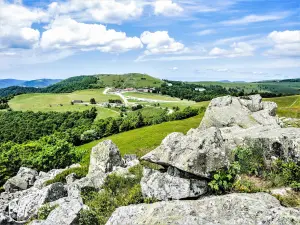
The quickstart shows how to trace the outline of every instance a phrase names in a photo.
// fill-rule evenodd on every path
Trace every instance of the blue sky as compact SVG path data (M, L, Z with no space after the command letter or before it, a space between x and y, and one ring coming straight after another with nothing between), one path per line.
M273 79L280 79L300 77L300 0L210 0L89 0L41 1L29 0L0 0L0 79L8 78L25 79L54 78L63 78L85 74L141 72L149 74L156 77L177 80L214 80L251 81Z

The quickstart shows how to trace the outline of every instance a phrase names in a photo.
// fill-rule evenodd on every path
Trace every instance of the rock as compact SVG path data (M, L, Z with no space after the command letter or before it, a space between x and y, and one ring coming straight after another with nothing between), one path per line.
M195 129L187 134L189 135L184 135L181 133L173 133L167 136L159 147L142 157L142 159L148 161L159 164L166 167L171 166L200 177L209 178L211 173L212 172L227 166L229 162L222 135L218 128L210 128L206 130Z
M202 120L200 125L200 129L204 129L212 127L219 127L217 128L227 127L238 126L242 128L247 128L259 125L280 127L280 123L279 119L275 115L276 110L277 106L276 103L270 102L262 102L261 96L257 95L251 95L253 96L238 97L226 96L213 99L210 103Z
M6 215L2 213L0 213L0 225L20 225L25 223L19 223L13 220L13 219Z
M167 173L162 173L158 171L150 169L144 168L143 177L141 181L141 185L143 196L153 198L160 200L179 199L183 199L188 198L197 197L206 193L207 191L207 182L204 180L188 179L172 176Z
M50 213L46 220L42 221L33 221L30 225L34 224L35 225L75 225L80 223L78 223L79 215L80 211L85 208L85 207L82 202L77 199L64 199L64 201L56 208Z
M10 201L9 206L9 213L10 217L18 221L25 221L31 218L36 215L37 215L38 210L43 204L54 201L60 198L67 196L67 192L65 188L62 183L54 183L40 190L38 189L32 189L28 194Z
M61 173L67 169L53 169L46 173L46 172L41 171L38 176L36 182L34 183L34 187L41 189L46 186L45 184L47 181L52 179L57 175Z
M14 192L27 189L33 185L38 175L37 171L34 170L29 168L23 167L21 167L18 172L17 175L9 179L4 185L5 192Z
M77 175L74 173L72 173L67 176L66 177L66 183L69 184L73 183L77 178Z
M112 172L114 168L115 167L124 165L119 150L115 144L110 140L107 140L100 143L94 147L92 149L90 157L90 163L88 176L92 176L96 174L100 171L104 173Z
M118 208L112 215L106 224L107 225L118 225L122 224L139 225L173 224L176 225L213 225L217 224L228 225L251 225L255 224L276 225L295 225L300 223L300 210L281 206L278 200L270 195L265 193L257 193L255 194L233 194L218 196L207 197L199 200L187 200L177 201L159 202L152 204L148 204L132 205Z
M272 162L272 158L276 158L287 159L296 161L300 161L300 128L276 128L268 126L257 126L247 129L243 129L238 127L222 128L221 131L223 138L224 138L227 149L234 149L240 146L249 146L259 148L261 148L264 153L265 159Z

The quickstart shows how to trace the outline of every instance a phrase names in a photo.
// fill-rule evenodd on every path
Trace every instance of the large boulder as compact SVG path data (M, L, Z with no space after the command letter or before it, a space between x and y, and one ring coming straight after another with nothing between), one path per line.
M33 186L37 176L38 176L38 172L32 169L24 167L20 167L19 171L18 171L17 175L11 178L5 183L3 187L4 187L5 191L10 193L22 190L25 190L32 186Z
M143 175L141 182L141 187L144 197L154 198L159 200L180 199L190 198L197 197L206 193L207 191L207 181L204 180L190 179L173 176L168 173L162 173L158 171L150 169L144 168Z
M199 129L193 130L186 135L179 133L173 133L169 135L163 140L161 145L154 150L142 157L143 160L149 161L166 167L171 166L200 177L209 178L211 173L212 172L227 166L229 162L223 138L219 129L217 128L210 128L204 131Z
M227 127L238 126L242 128L248 128L254 126L260 125L269 126L280 127L280 121L276 115L276 111L277 107L276 103L270 102L262 102L262 99L260 95L251 95L253 96L237 97L227 96L216 98L211 101L201 122L200 127L202 129L213 127L219 127L217 128Z
M90 157L90 164L89 169L88 176L92 176L97 174L100 171L104 173L112 172L113 171L115 167L124 165L121 155L117 146L110 140L105 140L107 141L100 142L99 144L92 148L91 154Z
M63 199L57 208L54 209L49 215L46 220L34 221L29 225L74 225L79 224L79 214L81 210L86 208L86 206L80 200L76 199L72 199L66 198L67 199Z
M121 224L140 225L172 224L177 225L185 224L186 225L212 225L216 224L229 225L251 225L255 224L276 225L293 225L300 224L300 210L298 209L288 208L282 207L277 199L266 193L257 193L255 194L232 194L221 196L214 196L196 200L171 201L167 202L159 202L152 204L148 204L132 205L118 208L111 216L106 225L117 225Z
M263 151L264 157L266 160L270 161L275 158L286 159L297 161L300 161L300 128L276 128L268 126L256 126L247 129L243 129L239 127L222 128L221 131L223 137L226 145L228 149L234 149L240 146L248 146L252 147L259 148Z
M9 216L15 220L20 221L25 221L31 218L36 215L37 215L38 210L42 205L46 203L51 202L64 197L67 196L67 191L62 183L54 183L42 189L31 189L29 193L19 198L17 198L9 202Z

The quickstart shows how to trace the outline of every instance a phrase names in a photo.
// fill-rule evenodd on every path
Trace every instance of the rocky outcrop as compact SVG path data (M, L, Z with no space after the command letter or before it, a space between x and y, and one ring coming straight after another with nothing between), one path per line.
M206 193L207 191L207 180L202 180L182 178L178 176L173 176L167 173L162 173L158 171L145 168L144 167L143 176L141 183L142 192L145 196L143 197L154 198L158 200L179 199L192 198L197 197Z
M203 178L209 178L211 173L212 172L227 166L229 162L221 131L217 128L210 128L206 130L197 129L187 135L183 135L182 133L173 133L167 136L159 147L142 157L141 159L155 163L166 167L171 166Z
M240 224L291 225L300 223L300 211L296 209L282 207L277 199L266 193L257 193L255 194L232 194L221 196L216 196L208 197L198 200L189 200L162 202L151 204L144 204L127 206L118 208L113 214L107 223L107 225L117 225L121 224L140 225L173 224L182 225L207 225L220 224L225 225Z
M270 102L262 102L262 99L260 95L253 95L251 96L239 97L226 96L213 99L210 103L200 125L199 129L206 129L212 127L219 127L217 128L238 126L242 128L247 128L258 125L280 127L280 122L276 115L276 111L277 107L276 103Z
M4 187L5 191L10 193L22 190L25 190L32 186L33 186L37 176L38 176L38 172L32 169L24 167L21 167L18 172L17 175L11 178L5 183L3 187Z
M122 167L124 164L121 155L117 146L110 140L105 140L107 141L100 142L99 144L92 148L91 154L90 157L90 163L88 176L92 176L97 175L98 172L101 171L104 173L113 172L114 168L118 166Z
M9 216L14 219L18 221L26 221L37 214L39 208L44 204L48 202L51 202L61 198L67 196L67 191L62 183L55 183L53 184L48 186L40 190L39 189L33 190L28 194L19 198L12 200L9 204Z

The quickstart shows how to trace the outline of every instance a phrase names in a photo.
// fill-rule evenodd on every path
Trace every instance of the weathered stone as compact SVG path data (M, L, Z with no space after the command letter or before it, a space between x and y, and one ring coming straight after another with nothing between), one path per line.
M280 123L279 119L275 116L275 112L277 107L276 103L270 102L262 102L261 96L257 95L252 96L238 97L227 96L216 98L211 101L203 118L200 125L200 129L204 129L212 127L219 127L217 128L237 126L244 128L248 128L253 126L262 125L280 127Z
M172 166L187 172L198 176L207 178L210 177L210 173L219 169L227 166L229 162L222 135L218 128L210 128L204 131L199 129L194 130L187 135L183 135L182 133L173 133L167 136L159 147L142 157L142 159L148 161L159 164L163 166Z
M61 204L50 213L46 220L42 221L35 221L29 225L33 224L38 225L74 225L79 224L78 220L80 211L85 208L85 207L82 202L77 199L70 199L66 198Z
M14 192L27 189L33 185L38 175L37 171L34 170L29 168L23 167L21 167L18 172L17 175L9 179L3 186L6 192Z
M275 157L276 158L288 159L296 161L300 161L300 128L276 128L268 126L257 126L247 129L243 129L238 127L222 128L221 131L223 137L226 145L228 149L234 149L240 146L249 146L257 148L261 148L264 154L266 160L270 160Z
M10 201L9 206L9 213L10 217L18 221L25 221L29 219L33 216L37 215L38 210L43 204L54 201L67 195L67 192L63 184L59 183L54 183L40 190L41 189L33 189L28 194Z
M120 166L123 166L123 161L120 154L119 150L115 144L110 140L107 140L100 143L94 147L92 149L90 157L90 163L88 176L92 177L98 173L100 171L103 173L113 172L114 167Z
M109 219L106 225L118 225L122 224L139 225L156 225L160 224L185 225L213 225L217 224L228 225L251 225L255 224L274 225L295 225L300 224L300 209L286 208L280 205L279 201L270 195L265 193L257 193L255 194L233 194L218 196L207 197L199 200L188 200L163 202L159 202L152 204L148 204L132 205L118 208Z
M182 199L188 198L197 197L206 193L207 191L207 181L203 180L189 179L172 176L167 173L162 173L158 171L150 169L144 168L143 175L141 182L141 186L144 197L152 197L159 200Z
M6 215L2 213L0 213L0 225L21 225L25 223L23 223L14 221L13 219Z

